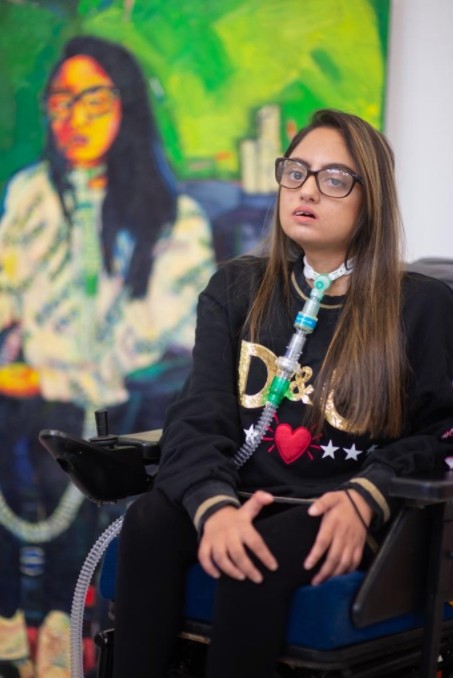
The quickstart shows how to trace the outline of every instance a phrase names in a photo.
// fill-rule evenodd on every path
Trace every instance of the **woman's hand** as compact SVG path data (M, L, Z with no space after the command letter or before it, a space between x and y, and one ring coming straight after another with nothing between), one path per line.
M259 489L239 508L228 506L221 508L206 520L198 552L199 561L204 570L214 578L219 578L222 572L235 579L242 580L247 578L256 583L260 583L263 577L248 555L246 548L250 551L270 570L277 570L278 563L253 525L253 520L260 512L263 507L272 503L273 499L272 495Z
M321 557L326 553L326 559L318 573L314 577L311 583L315 585L323 582L330 577L354 571L358 566L361 560L366 539L366 531L344 490L324 494L310 506L308 513L313 516L322 516L320 527L314 544L304 563L306 570L314 567ZM370 524L372 517L372 509L356 490L349 490L350 494L362 516L366 526Z

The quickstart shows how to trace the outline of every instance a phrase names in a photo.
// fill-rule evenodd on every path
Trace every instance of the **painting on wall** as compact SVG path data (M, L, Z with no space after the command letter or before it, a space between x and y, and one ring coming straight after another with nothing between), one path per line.
M381 128L384 108L389 0L156 0L5 0L0 7L0 98L0 188L0 424L2 432L0 463L0 584L0 664L14 663L24 675L69 677L68 641L69 613L74 585L84 558L97 535L124 506L100 509L83 498L37 441L39 429L55 428L86 437L95 435L94 410L108 407L111 432L122 433L161 427L165 410L189 372L197 297L220 262L253 249L266 232L275 199L274 161L315 109L329 107L351 111ZM93 664L93 650L86 641L87 672Z

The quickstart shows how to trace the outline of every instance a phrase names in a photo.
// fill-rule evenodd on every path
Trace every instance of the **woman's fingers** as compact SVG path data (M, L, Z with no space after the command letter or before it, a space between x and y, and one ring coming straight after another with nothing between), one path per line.
M334 536L334 523L331 512L337 502L335 495L337 493L327 493L315 501L308 510L309 515L314 517L323 516L315 541L307 557L304 562L304 567L311 570L324 555L330 547Z
M221 576L221 572L212 559L207 551L202 551L200 547L198 554L198 560L201 566L206 573L216 579L217 579Z
M353 554L356 552L343 545L332 545L328 552L326 559L318 573L313 578L311 583L315 585L319 584L334 576L336 576L350 572L357 568L358 562L356 564Z
M325 514L329 510L335 506L338 502L337 492L331 492L323 495L312 503L308 509L308 514L314 517L317 517Z
M240 507L239 511L244 515L248 516L249 519L252 520L257 517L260 512L264 506L271 504L274 500L273 495L269 493L262 490L258 490Z
M230 542L225 552L218 555L214 551L213 556L216 562L226 574L235 578L240 579L247 578L256 583L260 583L263 578L261 573L251 560L242 542L239 539L236 543Z
M333 492L325 495L315 502L310 508L309 513L314 516L322 516L321 522L317 537L310 552L304 562L305 569L312 569L324 555L325 560L317 574L313 577L312 584L319 584L331 577L355 570L360 562L366 538L366 533L362 523L359 519L344 492ZM368 523L371 518L371 510L365 518Z
M244 546L248 541L246 537L235 540L231 537L228 539L219 539L209 542L205 545L201 544L199 551L199 562L208 574L216 578L218 578L222 572L236 579L241 580L247 578L256 583L260 583L263 579L262 575L250 558ZM260 546L256 545L254 553L258 558L261 553L261 560L268 569L275 569L276 565L275 560L272 555L263 542ZM253 537L250 541L254 541Z
M269 570L277 569L277 561L252 523L263 507L274 501L271 494L258 490L240 509L231 506L221 509L206 521L198 553L200 563L207 573L214 577L218 578L222 572L236 579L242 579L247 578L256 583L262 582L263 576L249 555L253 554Z
M363 545L357 547L352 549L343 549L339 556L334 552L331 557L330 550L328 556L319 571L313 578L311 584L316 585L321 583L332 577L341 575L356 570L362 557Z
M244 542L248 548L261 562L268 570L274 571L279 567L276 559L259 533L252 527L251 531L246 536ZM246 561L251 562L248 556Z

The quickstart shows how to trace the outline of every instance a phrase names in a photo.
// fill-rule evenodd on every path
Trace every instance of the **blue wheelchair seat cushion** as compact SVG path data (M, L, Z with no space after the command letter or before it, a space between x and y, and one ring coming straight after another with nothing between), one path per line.
M358 571L352 573L335 577L317 586L302 586L295 591L290 610L286 633L286 642L290 645L299 645L319 650L331 650L423 626L423 611L403 615L359 629L353 626L350 616L351 603L365 575ZM216 585L217 581L203 571L200 565L196 564L190 568L187 575L184 608L185 618L200 622L212 623ZM101 596L114 601L118 543L116 538L110 544L104 557L99 584ZM444 617L449 619L453 618L453 608L446 603Z

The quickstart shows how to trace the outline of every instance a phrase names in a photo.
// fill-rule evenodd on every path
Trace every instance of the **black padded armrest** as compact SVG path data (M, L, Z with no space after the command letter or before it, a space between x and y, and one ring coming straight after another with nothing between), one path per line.
M118 440L121 445L133 445L141 449L145 463L158 463L160 458L160 453L159 442L162 435L162 429L155 429L153 430L118 436Z
M148 460L144 458L144 452L157 454L157 446L143 439L142 442L121 440L114 436L101 436L89 441L58 430L47 429L40 431L39 438L40 442L47 450L80 491L89 499L97 503L111 502L145 492L152 485L153 477L146 472Z
M453 471L444 471L422 476L396 477L391 480L390 489L391 496L398 498L415 501L416 503L427 505L437 503L443 503L453 500Z

